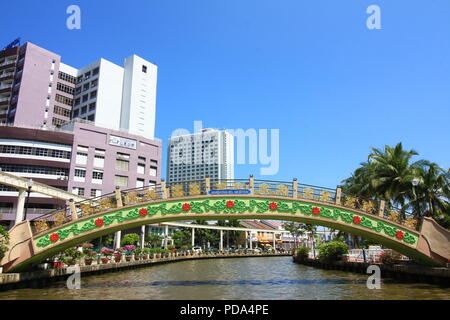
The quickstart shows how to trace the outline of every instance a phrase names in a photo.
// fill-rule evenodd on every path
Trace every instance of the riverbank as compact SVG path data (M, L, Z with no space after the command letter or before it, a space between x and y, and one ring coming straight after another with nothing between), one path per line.
M201 254L172 256L161 258L155 258L144 260L116 262L111 262L103 264L84 265L80 266L81 277L93 275L139 268L168 263L190 260L206 259L229 258L263 257L284 256L289 256L292 254L286 253L273 253L269 254ZM68 272L67 268L56 268L54 269L40 270L28 272L16 273L8 273L0 274L0 291L25 288L42 288L46 286L51 282L55 282L65 280L73 273Z
M393 278L400 281L408 281L429 283L447 286L450 286L450 268L440 267L430 267L418 265L406 264L395 264L391 265L377 264L380 268L381 272L381 277ZM345 271L348 272L361 273L366 274L368 266L373 265L375 263L352 262L341 261L327 262L327 263L318 261L320 260L309 259L299 262L295 256L293 256L294 262L305 265L324 269Z

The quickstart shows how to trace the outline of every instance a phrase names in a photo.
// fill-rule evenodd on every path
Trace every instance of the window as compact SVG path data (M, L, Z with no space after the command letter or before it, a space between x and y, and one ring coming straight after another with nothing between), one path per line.
M142 67L142 71L143 73L147 73L147 66L143 65Z
M105 150L103 149L97 149L96 147L95 152L102 155L104 155L105 154Z
M96 97L97 97L97 91L96 90L90 93L90 99L92 99Z
M116 175L115 178L115 185L121 187L127 187L128 185L128 177L124 176L120 176Z
M55 127L59 127L66 123L68 121L56 118L52 118L52 123Z
M85 189L80 187L73 187L72 191L73 189L72 193L82 196L84 196Z
M74 179L74 181L79 182L85 182L86 170L82 168L75 168Z
M145 174L145 164L138 164L137 169L137 173L140 174Z
M144 162L145 163L146 162L146 158L144 157L138 157L138 161Z
M115 166L116 170L124 171L128 171L129 169L129 163L128 161L116 159L116 164Z
M117 157L124 159L129 159L130 157L130 155L128 154L118 152L117 155Z
M94 167L96 167L103 168L104 166L104 159L106 159L102 156L95 155L94 158Z
M94 170L92 174L92 183L97 184L102 184L103 176L103 171Z
M149 172L150 176L157 176L157 167L150 167L150 171Z
M92 111L94 111L96 108L96 103L94 102L92 103L90 103L89 106L89 112Z
M65 104L69 106L72 106L73 104L73 99L68 98L58 94L56 94L56 96L55 100L60 103Z
M54 114L61 115L65 117L66 117L70 118L71 110L69 109L64 108L55 105L53 110Z
M73 95L74 93L74 88L68 86L64 84L58 82L57 85L57 90L64 92L68 94ZM51 84L50 85L51 87Z
M144 179L137 179L136 184L136 188L140 188L144 187L145 181Z
M76 83L76 78L72 76L60 71L58 75L58 78L67 82L74 84Z
M98 189L91 189L90 196L93 197L100 197L102 195L102 191Z
M87 163L87 159L88 155L84 153L77 152L76 159L76 163L79 164L86 165Z
M93 71L93 75L97 75L99 72L99 67L95 68Z

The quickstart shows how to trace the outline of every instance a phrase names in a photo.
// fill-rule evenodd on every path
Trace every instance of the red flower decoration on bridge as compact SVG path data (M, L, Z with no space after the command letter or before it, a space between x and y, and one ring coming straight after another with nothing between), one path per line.
M101 218L97 218L99 219L95 220L95 225L98 227L100 227L104 225L104 220Z
M235 204L235 202L233 201L227 201L226 204L227 208L234 208Z
M141 208L139 211L139 215L143 217L144 217L148 214L148 210L145 208Z
M361 222L361 218L358 216L354 216L353 219L353 223L356 224L360 224Z
M320 213L320 207L313 207L312 209L312 213L315 215L319 215Z
M272 202L269 204L269 208L272 210L276 210L278 208L278 204L276 202Z
M50 241L55 242L59 240L59 236L58 233L53 233L52 235L51 233L50 240Z
M191 209L191 205L188 203L184 203L182 206L182 210L185 211L189 211Z
M396 238L400 240L404 238L404 233L401 231L397 231L396 234Z

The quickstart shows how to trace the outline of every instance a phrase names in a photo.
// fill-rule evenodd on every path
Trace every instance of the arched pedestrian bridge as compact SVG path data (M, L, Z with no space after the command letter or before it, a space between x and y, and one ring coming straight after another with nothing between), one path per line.
M121 191L117 188L114 193L76 203L70 202L66 209L47 214L31 221L26 220L15 225L10 231L10 246L1 263L5 271L14 272L25 270L31 265L38 263L69 247L118 231L148 224L172 221L202 219L211 220L228 219L267 219L296 221L332 228L373 240L410 257L429 265L444 265L450 258L450 233L430 218L426 218L421 221L410 219L402 220L400 212L396 211L383 201L375 201L359 199L343 194L340 189L330 189L301 184L295 180L291 182L281 182L257 180L249 179L212 181L208 179L167 186L163 181L161 185Z

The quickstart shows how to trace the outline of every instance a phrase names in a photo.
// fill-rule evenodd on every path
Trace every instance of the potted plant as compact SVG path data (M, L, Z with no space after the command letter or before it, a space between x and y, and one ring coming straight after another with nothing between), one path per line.
M139 260L141 259L142 249L140 248L135 248L133 251L134 256L135 260Z
M101 253L104 257L101 258L101 260L103 264L107 264L110 260L110 259L114 252L114 250L109 248L104 247L104 248L101 249Z
M63 253L63 262L70 266L76 264L78 259L82 257L83 253L74 247L66 249Z
M93 259L96 255L96 253L93 249L94 245L91 243L83 243L82 245L82 249L85 259L84 257L84 261L85 265L91 265L93 261Z
M114 253L114 259L116 263L117 263L121 262L123 253L124 250L121 248L117 248Z
M134 249L136 248L135 245L125 245L123 248L123 249L125 253L125 258L127 262L131 261L132 256L133 252Z
M142 248L143 255L143 259L145 260L149 259L149 254L151 253L151 249L149 248L144 248L143 250Z

